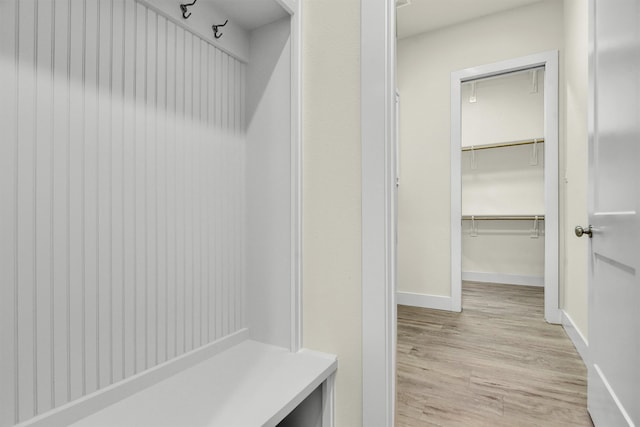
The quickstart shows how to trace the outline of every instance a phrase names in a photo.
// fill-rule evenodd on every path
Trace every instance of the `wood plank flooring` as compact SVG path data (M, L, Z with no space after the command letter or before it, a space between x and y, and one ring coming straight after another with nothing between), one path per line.
M463 313L454 313L398 305L397 402L396 427L437 426L524 426L592 426L586 407L586 368L561 326L545 323L543 316L543 288L466 282L463 285Z

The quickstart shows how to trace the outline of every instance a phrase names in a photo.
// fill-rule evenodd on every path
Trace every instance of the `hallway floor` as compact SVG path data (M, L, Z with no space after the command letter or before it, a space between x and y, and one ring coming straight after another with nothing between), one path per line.
M543 316L543 288L467 282L463 284L463 313L457 313L403 306L398 306L397 405L396 427L453 426L475 427L480 426L592 426L586 407L586 368L561 326L545 323Z

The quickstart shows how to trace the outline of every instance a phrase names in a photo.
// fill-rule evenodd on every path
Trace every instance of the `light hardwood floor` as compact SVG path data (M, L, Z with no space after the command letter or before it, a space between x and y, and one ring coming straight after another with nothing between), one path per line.
M586 407L586 368L561 326L545 323L543 316L543 288L464 282L463 287L463 313L455 313L403 306L398 306L397 399L396 427L437 426L553 426L592 426Z

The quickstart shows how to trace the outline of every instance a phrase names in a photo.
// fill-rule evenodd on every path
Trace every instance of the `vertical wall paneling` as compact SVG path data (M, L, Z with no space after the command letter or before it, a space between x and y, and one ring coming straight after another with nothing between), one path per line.
M178 139L182 133L181 120L184 116L184 94L181 83L184 81L184 63L183 58L184 34L179 27L175 27L175 67L176 81L174 97L175 97L174 110L176 119L173 138L173 154L174 194L176 208L174 212L174 240L176 277L175 283L184 283L184 265L182 261L184 259L183 230L182 216L184 211L184 192L181 186L181 157L178 153L182 153L181 146L178 142ZM175 355L180 354L183 340L181 322L183 318L181 310L183 304L180 299L184 286L174 289L175 295L175 322L174 326L175 332Z
M70 389L69 376L70 371L69 358L69 279L69 228L69 190L70 186L69 173L69 122L70 80L69 71L70 25L69 2L56 1L52 3L52 35L50 41L52 45L52 117L52 199L52 269L51 327L53 332L52 339L52 408L69 400Z
M193 113L193 38L191 34L185 33L185 72L184 76L185 86L185 95L184 100L185 116L183 134L183 139L181 143L184 153L183 176L184 174L183 184L185 196L184 236L185 278L184 314L184 351L192 350L193 308L193 248L192 244L193 236L192 205L192 172L193 172L191 151L193 135L193 128L190 123Z
M234 136L234 114L233 107L235 100L233 95L235 91L234 84L234 59L225 54L227 61L227 67L226 71L227 79L227 84L226 103L230 107L225 111L227 118L227 122L226 126L227 132L225 139L233 140ZM232 176L228 173L226 177L228 182L225 186L225 201L228 206L227 211L228 236L227 247L230 249L234 247L235 218L232 215L234 199L231 189ZM229 256L229 262L223 265L228 271L228 301L227 306L232 307L235 301L235 295L233 291L235 260ZM229 330L233 330L235 317L235 311L233 308L229 311L228 320L228 324ZM226 156L229 162L234 154L231 149L226 149Z
M18 398L19 418L23 419L35 415L37 403L35 388L37 373L34 354L36 349L34 316L36 316L33 303L36 297L35 266L35 241L36 237L35 216L35 158L36 154L35 109L36 64L35 31L36 6L34 1L21 1L19 6L18 29L18 121L18 163L17 184L19 188L17 195L17 248L18 302L17 309L18 360L20 365L18 371Z
M239 114L237 110L239 104L237 95L239 91L238 66L238 61L230 57L231 62L230 77L231 81L230 86L231 93L229 103L229 110L232 117L230 126L231 138L234 142L233 146L235 147L237 143L238 131L238 118ZM238 307L239 302L238 297L238 275L239 259L233 256L231 265L233 302L232 324L234 329L238 327L237 316L239 312ZM238 211L240 197L239 199L237 192L233 192L229 195L232 197L232 245L235 251L238 251L239 222L240 218L234 213ZM238 151L234 149L231 155L231 162L237 162ZM235 181L238 177L234 175L232 179Z
M36 367L36 412L43 412L51 409L52 400L52 350L53 346L51 324L53 295L52 290L53 259L52 248L52 184L53 180L52 123L52 59L53 47L51 43L53 24L52 2L36 2L37 13L35 23L37 27L35 44L36 48L36 123L36 155L35 159L36 169L36 201L35 205L36 223L36 254L36 296L34 313L36 318L35 356L37 360Z
M244 250L244 102L246 65L140 3L128 0L9 0L0 2L0 130L7 140L0 147L0 211L0 280L0 331L10 344L0 348L0 427L10 426L64 405L243 328Z
M176 110L176 131L174 143L174 168L176 188L176 257L175 264L177 269L176 282L184 285L176 288L176 322L175 326L176 334L176 356L185 352L185 340L184 327L186 283L185 278L185 210L184 165L184 148L181 142L185 131L185 71L186 64L185 39L185 33L182 28L177 28L176 41Z
M177 356L177 269L177 251L178 243L176 231L177 194L176 187L176 150L177 124L176 119L178 110L176 94L177 84L177 64L176 60L177 40L177 28L173 23L167 22L167 127L168 148L167 155L167 228L167 276L168 292L167 307L168 311L167 320L167 359Z
M243 274L245 265L244 244L244 235L243 230L246 224L245 207L245 170L244 163L245 153L243 141L244 124L242 117L244 110L244 78L243 65L236 59L236 68L235 72L236 80L236 101L234 110L236 117L236 135L234 147L236 147L234 163L239 165L236 175L236 181L240 183L237 187L241 190L235 194L236 200L236 207L234 211L241 214L234 215L236 227L235 235L236 245L236 250L239 255L235 257L236 263L236 279L234 284L234 288L236 293L236 318L235 327L237 331L245 326L243 319L244 303L244 285Z
M122 369L124 378L137 373L136 360L136 281L136 229L135 196L136 188L135 183L136 133L135 121L136 115L136 82L135 75L136 71L137 31L137 7L135 2L124 2L123 13L123 89L122 93L123 105L122 117L123 123L122 142L123 146L122 173L123 186L122 190L123 194L123 280L123 323L122 336L123 356Z
M98 389L99 336L97 332L99 316L98 303L98 290L100 285L98 273L98 246L99 242L98 225L98 209L97 205L99 198L98 177L98 164L99 158L98 145L99 129L98 90L100 41L101 33L99 22L99 13L98 0L85 0L84 63L84 83L83 101L84 105L83 136L84 143L83 170L83 241L83 280L84 296L83 300L84 314L84 381L85 393L91 393Z
M15 2L0 2L0 75L11 84L0 85L0 96L3 101L0 105L0 127L6 140L0 146L0 196L4 202L0 204L0 278L2 285L0 292L0 334L6 341L0 348L0 358L3 362L0 366L0 402L3 402L0 414L0 425L11 425L18 420L19 373L17 370L18 350L17 318L18 300L17 251L17 215L18 143L17 109L18 105L17 81L19 62L19 49L17 33L19 29L19 5Z
M229 103L232 108L230 108L231 121L230 125L231 137L232 141L237 141L238 132L237 128L238 124L238 113L237 108L239 104L237 96L239 84L238 71L239 69L237 59L230 57L231 68L229 72L231 81L230 90L231 90ZM237 304L239 295L237 291L239 259L234 258L230 267L231 268L232 282L231 291L233 296L232 303L234 306L231 323L234 329L238 327L237 318L239 311ZM239 218L232 213L232 246L238 251L238 243L237 239L239 235ZM232 212L235 212L239 205L239 198L237 193L234 192L230 194L232 202ZM232 162L236 162L238 153L235 149L231 154L231 158ZM231 178L235 181L238 177L234 176Z
M70 33L69 48L69 129L69 201L68 205L69 219L69 315L69 381L70 385L69 396L70 400L78 398L85 394L84 379L85 363L84 350L84 314L83 239L82 235L83 225L83 189L84 181L82 160L84 151L83 136L83 127L84 107L83 103L84 81L83 69L85 44L84 35L86 24L84 18L85 8L84 1L80 2L69 2L69 15Z
M156 257L155 261L157 268L156 313L155 360L156 364L167 360L166 353L166 327L168 295L167 288L167 265L166 261L167 247L166 230L167 232L166 219L167 205L166 200L167 186L166 173L167 119L166 89L167 83L166 77L167 27L167 19L156 14L156 68L157 72L156 77L157 145L156 172L155 176L156 186L156 202L155 206L156 220Z
M157 294L157 270L156 257L157 253L156 236L156 191L157 183L155 179L157 164L158 143L156 97L157 84L156 43L157 38L156 13L145 8L145 24L146 28L144 49L145 53L145 110L146 116L145 137L144 188L144 248L146 269L145 274L145 314L144 318L145 326L144 331L145 341L144 345L145 359L145 368L155 365L156 314Z
M207 46L207 110L207 132L211 137L207 144L205 168L209 182L215 183L214 171L215 167L214 163L215 139L213 132L215 128L214 121L214 96L215 92L214 67L214 59L215 51L211 46ZM208 301L207 302L208 307L207 316L207 341L215 339L215 266L207 262ZM213 202L215 195L214 187L205 192L207 196L207 239L206 243L208 258L214 251L214 230Z
M238 238L241 243L240 268L240 279L239 290L243 304L239 306L240 314L240 325L242 328L247 327L248 323L246 317L247 304L246 303L246 268L247 264L246 259L246 247L244 243L246 240L246 226L241 226L239 232ZM247 204L246 200L247 196L247 192L246 188L247 184L246 173L247 175L246 156L247 148L245 143L239 144L240 154L241 160L242 158L240 175L242 180L240 186L243 192L240 198L241 204L241 212L244 213L241 224L247 224ZM245 66L241 66L239 77L242 83L240 93L240 111L241 117L240 121L241 137L243 142L246 140L245 135L247 133L246 112L247 105L246 100L247 93L246 92L247 74Z
M143 334L144 319L140 317L144 314L143 308L144 298L144 271L145 267L142 238L143 221L140 217L143 212L143 207L141 203L144 199L144 192L142 191L140 174L143 169L141 152L144 147L144 136L141 128L145 118L142 106L144 94L144 82L141 76L144 66L144 62L141 58L143 52L144 34L140 34L145 29L144 10L140 5L134 3L133 19L134 31L132 43L134 47L133 56L133 107L132 167L132 178L131 183L132 187L133 231L133 244L132 253L134 277L132 285L133 289L132 295L133 315L132 325L133 331L133 372L137 373L143 369L143 342L140 338Z
M229 186L229 174L223 173L221 179L222 188L220 193L220 197L222 204L221 214L222 222L221 238L223 243L222 248L222 263L221 268L223 272L222 285L222 307L230 307L230 301L229 284L231 279L228 274L230 241L229 236L230 231L228 225L227 227L229 216L228 212L229 206L228 202L229 198L228 190ZM228 148L222 141L227 140L229 133L229 111L222 108L222 106L228 104L229 82L228 78L229 56L223 52L220 70L222 77L221 90L221 112L222 118L221 127L222 131L221 140L222 143L221 152L223 163L227 161L228 153ZM223 314L222 326L223 326L222 334L225 335L229 333L230 327L230 313L228 312Z
M209 313L207 303L208 299L207 260L209 255L205 245L207 237L209 233L208 226L208 218L210 214L207 208L208 192L206 188L203 184L206 180L206 163L208 151L207 148L211 143L206 140L206 136L209 131L208 126L208 116L207 112L208 98L209 91L207 86L209 69L208 68L208 44L204 40L200 40L200 115L199 122L200 136L197 140L201 143L198 151L202 154L198 158L199 180L199 194L200 232L199 236L200 260L200 286L201 290L200 295L200 335L198 340L200 344L207 342L207 330Z
M210 106L211 102L211 74L212 76L210 48L207 43L203 43L203 58L204 68L203 79L204 95L202 101L203 117L202 121L203 133L211 135L211 110ZM210 264L205 262L203 265L203 278L205 293L203 297L203 306L206 314L202 317L203 324L202 333L203 342L211 340L211 282L210 278L212 267ZM211 208L211 189L203 188L203 205L204 215L203 222L204 232L202 243L203 256L206 261L211 255L210 245L211 235L211 217L212 213ZM203 179L207 182L211 182L211 172L212 166L208 164L211 160L211 148L213 143L212 139L208 141L204 140L202 164L202 171Z
M214 64L214 85L215 89L214 98L214 142L216 150L221 152L221 145L220 141L221 137L222 119L221 107L222 103L221 93L222 89L222 53L216 50L214 55L215 59ZM222 251L223 246L222 231L222 208L223 206L221 194L222 182L222 159L220 155L216 155L213 161L214 168L215 198L215 210L218 214L215 217L215 229L214 233L215 241L215 252L224 255ZM216 318L215 322L216 328L216 337L221 337L223 334L223 315L222 311L224 295L222 285L223 281L222 266L223 257L216 259L215 268L216 275L215 276L215 307Z
M97 337L96 352L96 365L97 387L99 389L111 383L112 371L111 365L112 357L112 347L111 330L113 305L112 294L112 268L111 249L113 238L112 226L111 197L112 188L111 184L113 143L112 139L113 127L113 121L111 106L113 102L112 86L113 8L113 0L103 0L98 2L98 23L100 36L98 42L97 115L98 145L96 157L97 185L96 219L98 236L97 251L97 282L96 300L97 312L96 333Z
M111 243L109 248L111 281L110 285L109 340L110 355L109 374L109 384L113 383L124 378L124 347L123 342L124 314L125 310L124 285L124 181L123 177L124 165L124 69L125 41L124 34L125 10L123 2L112 0L110 6L110 20L112 24L111 32L110 57L111 68L110 73L109 90L111 95L110 114L111 127L110 134L110 192L109 196L110 208L110 234Z
M200 98L201 94L200 81L201 68L200 45L200 40L192 36L193 69L192 67L192 104L193 112L190 127L193 136L190 142L190 149L192 150L190 170L190 183L192 198L191 202L192 214L191 220L192 226L192 268L193 279L192 302L192 335L191 340L193 349L199 345L200 315L200 293L201 289L200 282L199 241L200 229L199 231L200 218L198 206L199 204L199 157L192 155L200 151L200 122L199 118L200 114Z

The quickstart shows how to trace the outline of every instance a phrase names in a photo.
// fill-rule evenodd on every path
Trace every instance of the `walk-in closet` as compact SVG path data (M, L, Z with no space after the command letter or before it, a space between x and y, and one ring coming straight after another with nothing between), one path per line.
M544 126L544 67L463 82L461 89L461 140L462 224L462 279L467 281L536 286L544 286L545 255Z
M178 426L276 425L293 412L294 419L320 423L336 365L335 356L300 351L299 246L299 3L291 0L238 2L227 0L9 0L0 2L0 126L4 141L0 144L0 272L3 281L0 290L0 425L97 425Z

